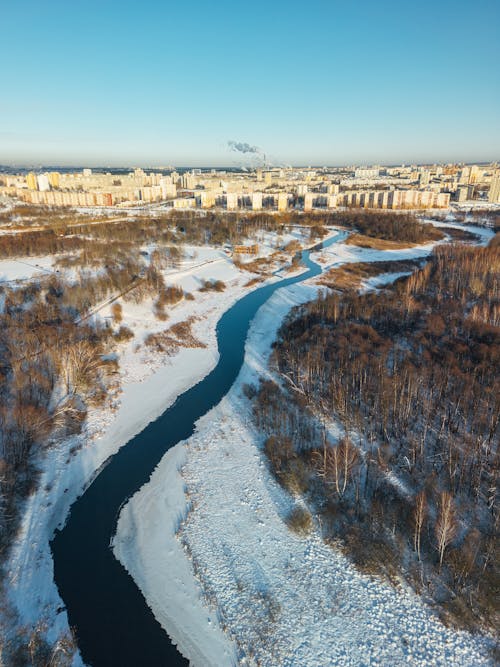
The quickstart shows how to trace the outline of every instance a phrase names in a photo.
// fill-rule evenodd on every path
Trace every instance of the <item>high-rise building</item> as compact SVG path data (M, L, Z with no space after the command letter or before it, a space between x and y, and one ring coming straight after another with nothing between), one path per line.
M47 175L48 174L38 174L37 177L38 189L43 192L46 191L50 190L50 186L49 179Z
M419 183L420 187L424 187L428 185L430 181L430 172L427 170L422 170L419 174Z
M26 181L29 189L32 190L38 190L38 186L37 177L33 172L29 172L26 178Z
M380 173L380 167L372 167L370 168L357 168L355 171L355 177L360 178L369 179L378 177Z
M215 206L215 194L211 192L207 191L201 191L198 196L201 208L210 208Z
M48 175L49 182L50 186L54 188L58 188L60 183L60 176L59 172L50 172Z
M182 187L186 189L191 190L195 189L196 185L196 179L193 175L189 173L186 173L182 175L181 179Z
M490 187L489 194L488 198L490 203L500 203L500 173L497 173L492 179Z
M238 207L238 194L236 193L227 193L226 198L226 206L227 210L231 210L233 211L237 209Z
M278 194L277 203L277 207L278 211L286 211L288 207L288 194L286 193L280 193Z
M255 210L261 210L262 206L263 196L261 192L253 192L251 197L252 201L252 209Z

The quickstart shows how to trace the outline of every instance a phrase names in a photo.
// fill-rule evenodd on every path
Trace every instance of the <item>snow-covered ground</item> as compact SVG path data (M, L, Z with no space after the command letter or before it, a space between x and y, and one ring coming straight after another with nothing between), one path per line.
M242 394L242 385L268 375L267 362L271 342L283 317L293 305L312 299L316 292L313 286L297 285L277 292L260 310L252 325L246 347L245 365L231 391L216 408L199 420L194 436L167 453L148 483L131 500L121 514L114 552L135 578L159 620L195 667L265 664L291 666L358 665L488 665L487 643L463 633L447 629L409 589L394 590L390 585L360 574L341 553L325 545L316 532L304 539L291 532L283 521L295 503L273 480L259 446L259 434L252 428L248 405ZM186 557L194 570L199 584L195 587ZM174 534L181 516L185 517L178 534ZM180 564L182 543L184 547L184 563ZM226 642L221 641L221 629L225 632ZM219 618L219 627L214 627L214 618ZM201 638L193 647L193 638Z
M41 477L38 491L27 500L21 530L10 558L6 580L10 600L19 615L19 623L29 627L41 619L47 620L49 640L68 628L67 617L53 581L53 567L48 542L56 526L63 523L73 501L78 497L107 458L166 409L178 395L205 376L217 362L215 326L222 313L250 288L244 286L252 277L251 273L238 271L221 249L188 247L185 263L178 269L164 271L166 283L180 285L195 296L195 301L184 300L168 310L169 319L162 323L154 317L151 299L139 304L123 303L123 323L134 331L134 339L119 346L121 391L105 409L90 410L83 434L53 446L40 462ZM224 617L205 606L200 587L192 575L192 565L174 534L180 517L187 514L185 484L196 498L195 480L182 479L176 471L186 461L186 475L200 463L188 457L210 419L206 417L188 448L179 447L167 453L152 477L151 488L159 490L157 495L141 496L148 493L150 485L145 486L124 510L115 547L130 568L157 616L199 666L231 664L237 646L228 636L238 636L238 627L223 632ZM150 351L144 344L145 337L194 316L193 332L208 348L181 349L173 356L161 356ZM398 256L360 248L360 256L352 246L338 244L322 253L328 267L344 261L368 261L372 259L396 259L428 253L431 248L395 251ZM280 318L298 300L311 298L313 287L296 286L274 302L273 327L252 328L252 345L268 346ZM243 428L241 435L252 448L250 463L257 465L265 481L266 468L255 445L255 434ZM27 266L17 273L13 264L0 262L0 274L9 280L32 277ZM223 293L198 292L204 279L225 281L227 288ZM176 601L175 608L165 601L161 587L166 587L166 572L175 560L174 581L169 580L169 596ZM263 234L257 241L262 245L262 256L272 254L277 238ZM307 242L296 229L281 238L282 245L294 240ZM137 536L127 533L127 516L133 515L138 525ZM238 403L227 397L217 410L234 410ZM50 270L51 258L29 258L33 263ZM207 458L207 482L218 480ZM205 520L210 521L217 507L207 504ZM196 515L194 503L184 531L187 536L191 521ZM106 304L99 313L98 317L111 317L110 306ZM229 502L234 502L236 489L228 486L226 492ZM184 630L188 626L198 629L188 640ZM245 523L247 516L236 513L235 520ZM282 504L271 484L269 493ZM278 532L275 547L279 548L282 533ZM214 438L214 451L221 447L220 441ZM214 411L212 418L220 424L219 413ZM260 591L255 596L264 600L267 593ZM258 362L265 373L263 356ZM243 420L230 413L228 417ZM156 525L150 534L146 529ZM234 523L235 539L238 527ZM196 542L194 531L190 539ZM154 590L160 595L154 600ZM262 496L266 505L269 497Z
M173 307L167 307L168 320L163 322L155 318L152 298L139 303L122 302L124 324L134 332L134 339L118 346L121 390L104 409L91 409L81 434L63 442L55 443L38 463L41 472L38 490L25 501L21 528L6 567L6 586L12 607L18 615L18 624L29 628L43 620L48 628L48 639L53 640L68 628L67 617L53 580L53 564L48 542L56 527L63 524L72 503L83 491L106 460L151 421L157 418L182 393L209 373L218 360L215 331L216 324L223 313L251 288L245 286L254 274L238 270L228 256L218 248L188 246L182 268L165 270L164 275L167 284L179 285L195 297L193 301L185 299ZM195 317L192 332L207 348L181 348L172 356L160 355L143 345L145 337L191 317ZM221 293L197 291L204 280L223 280L227 288ZM5 634L13 627L12 620L0 614L0 635ZM24 267L21 274L15 274L13 264L8 275L11 280L29 277L29 267ZM53 258L30 258L34 263L50 268ZM111 317L111 305L106 305L97 313L100 318ZM262 252L271 252L277 239L270 237ZM81 664L78 656L74 664ZM267 280L273 282L277 276Z
M480 237L481 241L481 245L487 245L490 240L495 234L492 228L470 224L458 223L452 221L440 222L432 220L425 220L437 227L443 228L445 232L447 227L451 227L468 231Z
M122 508L113 550L140 587L159 622L195 667L226 667L234 664L315 667L327 665L489 665L487 641L446 628L409 588L397 589L359 573L341 553L325 545L316 531L305 539L292 533L283 521L295 503L272 479L260 447L260 437L251 424L248 402L242 395L242 386L267 376L270 345L284 316L294 305L313 299L318 287L305 283L278 290L256 315L247 340L245 362L235 385L218 406L199 420L194 436L167 452L147 484ZM313 255L326 269L346 262L422 258L432 250L433 244L399 251L375 251L338 243ZM387 274L366 286L370 288L387 282L400 274Z
M56 272L52 269L54 262L54 258L50 256L42 256L40 257L32 257L13 259L6 259L0 260L0 284L20 280L24 280L41 275L46 275Z
M366 290L370 290L375 288L379 288L392 283L396 281L397 279L411 274L411 272L403 271L405 272L394 272L386 273L371 277L361 282L361 289Z

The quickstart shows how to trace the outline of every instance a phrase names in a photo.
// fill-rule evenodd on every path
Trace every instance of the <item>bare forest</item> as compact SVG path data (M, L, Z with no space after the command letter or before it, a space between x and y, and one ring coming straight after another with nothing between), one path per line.
M293 312L281 329L271 360L278 381L264 381L253 398L255 421L266 437L264 446L273 475L291 493L304 498L325 540L342 548L362 570L387 577L396 583L402 576L449 621L474 630L498 627L498 563L495 559L499 518L498 498L500 391L499 369L500 359L500 254L496 238L485 248L457 245L438 246L427 264L383 291L358 294L347 281ZM301 517L290 517L290 526L304 526Z

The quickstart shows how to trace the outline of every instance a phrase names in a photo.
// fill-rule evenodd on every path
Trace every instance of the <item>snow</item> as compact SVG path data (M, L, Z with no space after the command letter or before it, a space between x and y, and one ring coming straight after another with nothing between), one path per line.
M287 666L360 665L482 665L490 664L487 639L446 628L425 604L405 585L396 590L388 584L359 573L344 555L324 543L317 528L306 539L291 532L283 521L296 502L280 488L270 474L260 446L262 439L252 426L248 403L242 394L242 386L269 375L268 364L271 343L284 316L293 306L314 298L318 288L306 283L279 290L259 311L252 324L246 346L245 362L236 383L219 405L198 421L194 436L168 451L146 485L123 507L114 541L114 553L135 579L160 623L194 667L270 664ZM345 262L413 258L428 255L434 244L402 251L372 251L338 243L318 253L332 266Z
M218 357L215 332L216 324L223 313L251 288L244 287L254 274L237 270L231 260L218 248L186 246L187 259L181 269L164 271L167 284L177 284L194 293L195 301L184 300L173 307L167 307L169 317L166 322L157 321L152 310L153 300L148 298L140 304L120 301L123 309L123 323L135 332L132 340L119 346L121 393L111 397L111 404L103 409L90 409L82 434L52 445L37 463L41 472L37 491L25 501L20 529L5 568L8 598L18 617L18 624L32 627L42 619L47 621L49 642L68 629L67 615L53 580L53 564L49 546L49 541L56 527L63 525L71 505L84 490L99 469L118 449L163 412L182 393L203 378L216 364ZM160 331L191 316L198 318L193 325L193 334L206 344L206 348L181 348L172 356L158 355L142 344L148 334ZM223 293L197 292L204 279L225 281L227 288ZM0 627L6 635L12 622L0 613ZM111 319L111 305L107 303L96 316ZM50 267L53 257L29 259ZM10 270L9 278L13 279L16 263L0 262ZM23 268L23 275L17 274L17 278L29 276ZM74 665L82 664L78 655ZM268 282L278 280L273 276Z
M411 272L405 271L400 272L392 272L386 273L371 277L363 281L362 280L361 288L365 290L373 289L382 287L392 283L397 280L397 279L411 274Z
M32 256L24 258L0 260L0 283L29 279L42 274L47 275L55 272L52 268L54 261L54 256L47 256L35 257Z
M468 231L480 237L481 240L480 245L487 245L495 233L492 228L461 223L445 222L438 222L434 220L425 220L435 226L443 228L449 227Z
M203 606L199 588L192 574L190 562L186 559L181 544L175 537L175 533L185 513L186 504L183 481L177 470L185 463L185 450L178 446L167 452L152 476L150 482L132 503L128 503L121 513L118 527L119 539L115 541L114 552L118 559L127 563L127 567L136 577L136 581L163 627L168 627L171 635L194 664L205 665L231 666L236 661L235 649L220 629L216 612ZM155 577L151 578L147 573L148 563L155 561ZM159 523L152 527L149 521L141 521L144 515L158 518ZM135 549L135 544L141 544L141 550ZM155 554L162 554L161 559L155 559Z
M376 650L380 624L392 623L401 611L390 591L375 589L363 579L351 593L347 581L358 576L339 555L323 546L317 537L307 542L294 536L281 521L291 502L270 479L247 414L245 402L240 399L241 382L266 374L268 346L282 317L296 303L311 299L317 287L301 285L279 291L255 318L248 343L246 361L238 383L219 406L199 422L196 436L167 453L145 487L123 508L114 549L143 590L156 616L196 665L231 665L239 648L250 641L261 651L258 639L244 635L257 627L284 664L316 664L309 659L323 641L338 643L338 651L348 650L342 640L361 641L359 651L369 651L368 640ZM18 613L20 623L30 626L42 619L47 619L49 641L68 628L68 620L53 580L53 566L48 542L55 528L63 524L71 506L109 456L167 408L178 395L205 376L217 362L215 326L222 313L249 289L244 286L253 274L239 272L220 249L187 247L188 259L180 269L163 272L168 284L178 284L195 295L195 301L184 300L169 310L168 322L159 322L152 312L152 299L139 304L123 302L123 324L134 330L135 338L119 347L122 391L106 409L91 409L83 433L48 450L39 464L41 471L39 488L26 502L21 529L6 569L9 598ZM207 345L206 349L180 349L172 358L153 353L142 344L146 336L192 316L197 317L192 332ZM424 256L432 247L381 253L340 243L321 253L331 266L344 262ZM10 261L0 262L0 274L11 280L36 275ZM450 633L450 645L459 664L466 664L472 652L470 639L459 644ZM197 292L203 279L223 280L228 288L219 294ZM252 625L246 615L266 608L278 617L271 623ZM329 631L321 622L332 600L346 614L329 618ZM192 578L193 561L185 556L181 540L192 550L199 579ZM49 269L53 258L29 258L30 262ZM265 237L262 254L270 253L275 240ZM111 317L110 305L105 305L97 317ZM410 607L410 626L422 624L413 619L414 607ZM313 564L324 563L326 570L319 574ZM175 534L182 517L185 521L178 538ZM388 604L379 608L379 596ZM360 615L363 603L371 605ZM351 645L350 657L358 655ZM353 626L351 634L343 626Z
M346 263L385 261L390 261L426 258L437 244L434 242L411 247L406 249L390 250L379 250L368 248L363 248L343 243L335 244L327 248L312 254L311 257L314 261L320 262L325 269L334 268Z

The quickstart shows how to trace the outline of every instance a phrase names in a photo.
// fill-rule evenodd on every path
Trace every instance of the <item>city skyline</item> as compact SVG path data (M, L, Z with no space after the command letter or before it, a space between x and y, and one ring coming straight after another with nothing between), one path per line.
M187 8L154 1L105 6L93 0L79 8L58 1L42 6L30 1L18 8L11 4L4 11L0 53L9 64L3 75L0 109L0 163L21 165L158 166L166 165L227 167L258 163L254 153L237 153L227 142L246 142L258 148L271 165L315 165L486 162L497 160L500 155L500 75L495 65L500 56L500 45L495 31L500 19L499 3L482 0L472 7L464 2L420 3L418 7L402 7L397 2L367 3L309 3L306 14L301 3L275 3L271 9L259 0L248 10L223 1L210 6L194 0Z

